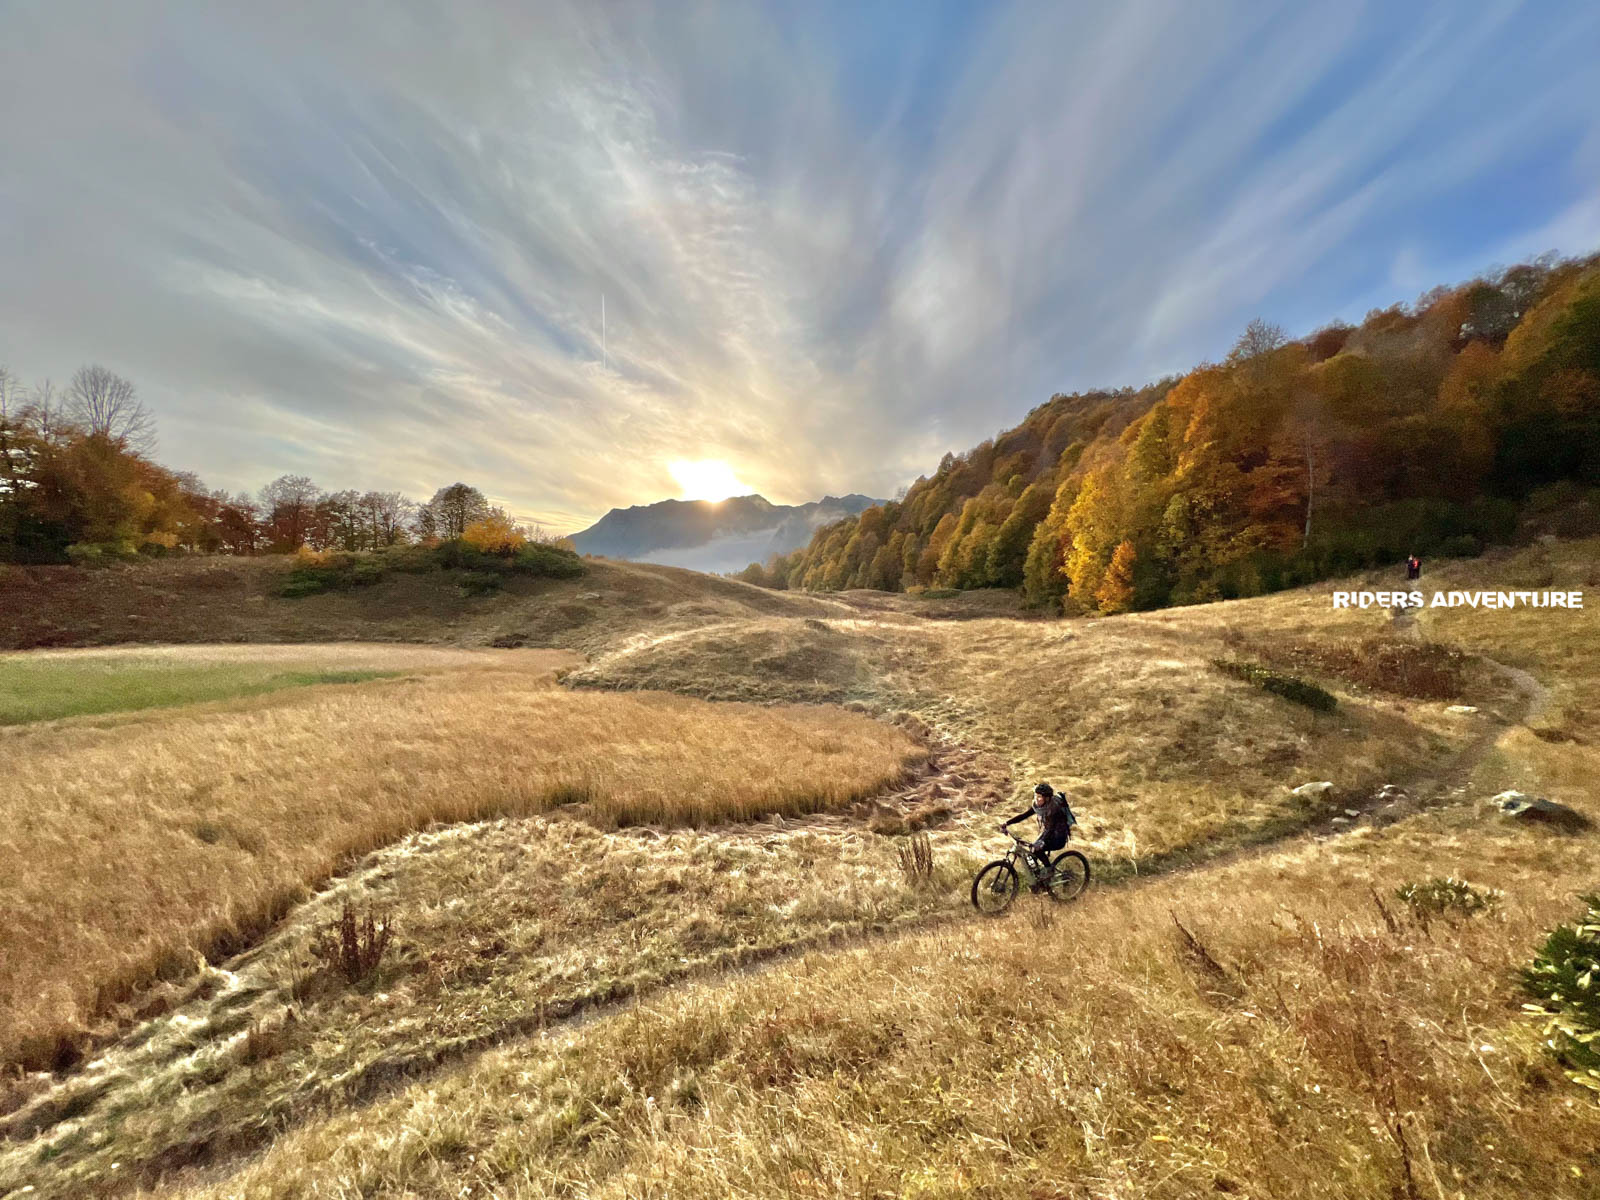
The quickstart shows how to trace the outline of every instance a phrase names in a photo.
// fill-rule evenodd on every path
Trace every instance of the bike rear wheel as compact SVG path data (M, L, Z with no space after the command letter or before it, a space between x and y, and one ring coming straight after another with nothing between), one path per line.
M1055 861L1052 875L1045 889L1053 901L1064 902L1074 900L1084 892L1090 882L1090 869L1088 861L1081 852L1068 851L1060 855Z
M974 908L982 914L993 916L1005 912L1019 891L1019 878L1011 863L1003 859L990 863L980 870L972 883L971 900Z

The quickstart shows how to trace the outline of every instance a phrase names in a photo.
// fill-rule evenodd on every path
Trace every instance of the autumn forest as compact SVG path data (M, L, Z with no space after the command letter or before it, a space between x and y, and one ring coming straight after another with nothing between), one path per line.
M746 568L740 578L774 588L894 590L1021 588L1030 603L1075 612L1113 612L1252 595L1418 554L1462 556L1513 538L1531 516L1543 515L1570 536L1600 532L1594 489L1600 482L1600 255L1578 260L1544 258L1370 314L1359 326L1332 324L1298 341L1260 319L1252 322L1224 360L1142 388L1055 396L1012 429L960 456L949 455L899 499L822 528L803 550Z

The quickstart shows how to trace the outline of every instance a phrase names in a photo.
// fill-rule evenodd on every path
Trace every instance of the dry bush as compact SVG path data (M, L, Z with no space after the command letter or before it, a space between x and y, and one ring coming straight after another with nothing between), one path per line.
M908 883L918 887L932 880L934 873L934 862L932 844L926 833L916 833L897 848L897 860L901 870Z
M222 953L242 946L303 898L307 885L330 877L356 857L434 822L466 821L581 801L599 823L705 824L843 806L894 782L926 753L898 732L855 714L811 708L718 705L665 695L568 694L551 688L548 674L485 669L310 693L284 693L217 711L173 712L115 721L103 726L24 727L6 734L8 786L0 808L0 865L13 915L0 930L0 1058L48 1067L70 1062L95 1024L156 978L179 979L193 971L193 947ZM208 842L194 830L222 831Z
M353 905L346 901L337 920L327 924L318 930L310 945L313 956L322 963L325 969L340 975L351 985L362 984L375 974L392 939L394 928L392 919L377 919L370 906L364 918L359 917Z

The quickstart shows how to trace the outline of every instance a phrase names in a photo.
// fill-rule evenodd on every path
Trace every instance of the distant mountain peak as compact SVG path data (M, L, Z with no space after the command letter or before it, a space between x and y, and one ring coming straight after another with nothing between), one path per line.
M854 493L841 497L830 496L804 505L778 505L757 494L728 498L720 501L666 500L611 510L592 526L572 536L580 553L682 566L710 572L728 572L804 546L818 526L856 514L882 501Z

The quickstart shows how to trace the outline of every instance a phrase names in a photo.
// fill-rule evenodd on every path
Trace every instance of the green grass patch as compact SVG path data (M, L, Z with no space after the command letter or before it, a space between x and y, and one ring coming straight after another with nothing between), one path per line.
M12 725L77 716L171 707L260 694L283 689L325 684L357 683L398 674L394 671L287 669L280 663L205 663L160 661L138 656L89 658L52 658L0 660L0 725Z

